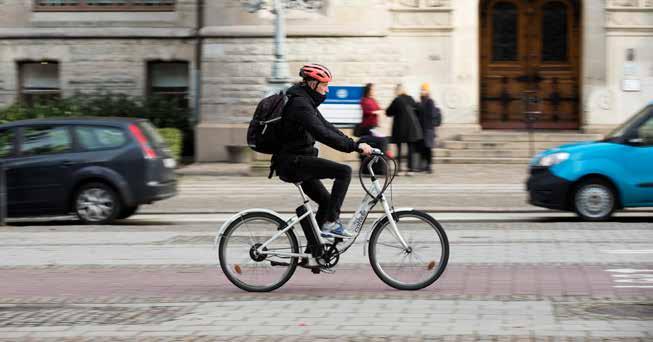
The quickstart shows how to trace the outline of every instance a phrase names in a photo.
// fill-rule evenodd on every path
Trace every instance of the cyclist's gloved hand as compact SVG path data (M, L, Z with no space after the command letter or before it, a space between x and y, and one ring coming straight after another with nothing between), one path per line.
M359 143L358 145L358 149L359 153L363 154L363 155L367 156L371 155L372 151L373 150L371 146L365 143Z

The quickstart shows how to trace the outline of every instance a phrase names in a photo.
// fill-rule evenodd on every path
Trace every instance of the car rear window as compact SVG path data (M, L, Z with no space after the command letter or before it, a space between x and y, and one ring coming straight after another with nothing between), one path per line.
M67 126L37 126L35 127L25 127L23 130L23 140L20 149L20 153L23 155L36 155L58 153L69 151L72 147L72 140Z
M13 130L6 129L4 130L0 130L0 158L4 158L12 155L14 148L15 134Z
M117 148L123 146L128 139L122 129L113 127L91 126L76 126L76 131L79 143L82 149L89 151L109 149Z

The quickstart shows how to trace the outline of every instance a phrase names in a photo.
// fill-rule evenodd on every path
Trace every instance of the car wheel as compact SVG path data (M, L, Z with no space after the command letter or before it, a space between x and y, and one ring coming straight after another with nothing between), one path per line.
M600 179L590 179L579 184L574 194L574 205L576 213L585 220L592 221L600 221L608 219L616 209L617 203L616 193L612 185L605 181Z
M86 224L107 224L113 222L118 216L121 211L121 206L120 199L115 191L110 187L102 183L89 183L81 187L78 191L75 197L75 211L80 220Z
M125 219L135 214L139 207L140 206L124 206L120 214L117 218L120 219Z

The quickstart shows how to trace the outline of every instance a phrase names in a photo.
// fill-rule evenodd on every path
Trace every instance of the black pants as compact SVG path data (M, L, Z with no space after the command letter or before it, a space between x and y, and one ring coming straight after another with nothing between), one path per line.
M424 164L424 168L427 170L431 170L432 166L432 148L426 146L422 146L421 157L421 159Z
M406 143L408 147L407 163L408 171L414 171L415 169L413 164L414 154L417 149L415 148L417 147L415 143L414 143L408 142L410 143ZM401 171L401 164L402 152L401 154L402 148L403 143L397 143L397 155L398 167L398 171Z
M317 157L307 156L287 156L279 159L278 163L277 172L282 180L288 182L302 182L302 189L307 195L319 205L318 211L316 215L316 220L320 226L326 222L333 222L339 219L341 207L347 192L351 179L352 170L350 166ZM335 179L332 189L331 194L325 188L320 179Z

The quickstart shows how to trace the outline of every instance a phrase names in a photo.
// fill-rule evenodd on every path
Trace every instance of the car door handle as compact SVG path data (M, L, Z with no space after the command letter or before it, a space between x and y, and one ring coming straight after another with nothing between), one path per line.
M67 160L68 161L63 161L62 164L63 166L67 167L71 166L75 164L75 162Z

